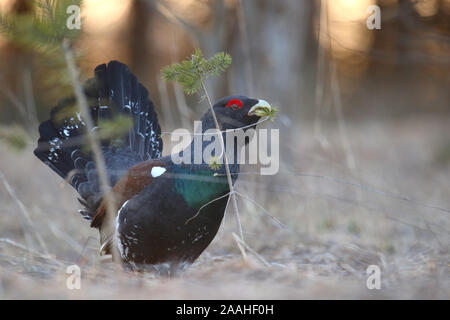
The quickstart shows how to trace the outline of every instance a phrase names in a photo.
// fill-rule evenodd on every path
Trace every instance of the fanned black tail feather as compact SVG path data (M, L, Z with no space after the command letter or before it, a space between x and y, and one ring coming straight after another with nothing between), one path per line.
M150 158L155 159L161 157L162 148L161 131L153 104L149 98L145 88L129 70L127 66L117 61L112 61L107 65L103 64L96 67L95 72L95 78L88 80L85 84L85 92L89 102L91 115L96 127L103 120L110 119L119 114L130 116L134 123L126 135L119 139L102 139L101 146L111 185L115 184L129 168L139 162L144 161ZM86 132L86 125L79 112L74 98L67 98L59 103L51 112L50 119L41 123L39 130L40 136L37 148L33 151L36 156L75 188L83 199L79 201L87 208L81 212L85 218L90 219L102 197L95 163L87 145Z

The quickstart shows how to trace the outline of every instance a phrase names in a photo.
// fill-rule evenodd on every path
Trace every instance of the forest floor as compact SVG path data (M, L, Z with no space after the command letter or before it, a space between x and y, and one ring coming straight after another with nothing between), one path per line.
M17 197L13 199L7 191L3 180L0 184L0 299L114 299L118 298L157 299L263 299L409 298L450 299L450 294L450 144L450 120L443 117L422 117L401 120L348 122L344 133L336 125L322 124L322 135L314 134L313 125L303 124L293 129L288 127L280 129L280 172L274 176L241 175L236 185L238 190L256 201L287 227L280 228L259 208L240 197L239 201L246 241L269 265L250 253L244 262L232 235L236 228L231 209L227 214L225 223L216 238L195 264L182 273L170 278L151 273L133 273L124 271L109 263L101 263L98 256L98 235L76 211L79 207L75 191L32 155L32 145L20 154L0 144L0 170ZM81 266L81 289L68 290L66 268L74 264ZM380 267L381 289L368 290L367 285L367 269L371 264ZM250 166L243 166L242 172L256 171ZM17 200L23 204L24 213Z

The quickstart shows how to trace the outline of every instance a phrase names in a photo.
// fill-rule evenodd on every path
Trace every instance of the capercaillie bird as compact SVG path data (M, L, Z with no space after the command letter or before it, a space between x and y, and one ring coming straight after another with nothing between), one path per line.
M132 120L132 127L120 138L101 138L100 143L110 184L110 193L118 209L114 225L106 225L106 207L92 153L86 146L86 123L74 106L75 98L64 99L50 112L50 119L41 123L39 127L40 138L34 154L73 187L80 195L79 201L85 207L79 212L91 223L91 227L99 228L102 253L112 253L111 246L116 246L121 261L132 268L138 268L165 264L171 268L190 265L201 254L214 238L221 224L230 192L223 165L213 169L207 161L175 164L170 156L162 157L162 147L161 130L153 104L146 89L130 71L126 65L115 61L95 67L94 77L84 84L85 93L90 103L90 112L97 129L102 121L110 119L117 115L129 116ZM255 127L260 118L254 111L259 107L271 108L266 101L240 96L229 96L218 101L213 105L221 130ZM215 129L212 113L208 111L201 119L203 132L209 129ZM234 184L239 172L238 159L232 159L230 168ZM186 152L192 159L197 151L192 143L179 153L183 156ZM207 146L202 141L200 152Z

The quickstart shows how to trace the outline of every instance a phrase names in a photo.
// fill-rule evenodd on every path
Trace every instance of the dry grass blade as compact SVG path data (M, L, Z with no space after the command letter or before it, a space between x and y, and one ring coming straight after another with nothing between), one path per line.
M19 249L24 251L34 256L45 259L54 261L55 262L59 263L58 261L51 258L52 257L47 254L44 254L30 248L26 246L8 238L0 238L0 243L5 243Z
M9 183L6 178L2 172L0 172L0 179L5 187L7 191L10 196L15 202L19 208L25 220L27 227L27 229L29 229L33 231L35 236L46 256L49 256L47 247L43 239L39 233L34 227L34 225L28 210L21 200L17 197L15 192L11 185ZM25 230L26 233L29 230Z
M246 200L250 202L262 210L267 216L271 218L271 220L275 222L276 224L276 225L285 230L289 230L290 231L286 225L285 225L275 217L267 210L261 205L257 203L257 202L237 191L235 191L235 193Z
M267 260L255 251L242 240L237 234L233 232L232 234L239 247L240 248L242 253L245 254L245 250L244 250L241 248L245 248L250 252L261 262L267 267L270 267L270 263L267 262Z
M192 220L196 218L200 213L201 210L205 207L214 202L230 195L230 192L222 196L216 198L206 203L205 205L201 206L194 216L193 216L187 220L186 220L185 224L187 224Z
M235 217L241 239L244 240L243 233L242 224L241 224L239 211L235 194L234 193L234 187L232 181L229 165L229 162L226 153L224 153L223 156L227 179L232 199L235 215ZM203 79L201 77L201 85L211 111L216 128L222 150L225 150L225 146L222 134L221 133L220 126L217 119L212 103L205 86Z

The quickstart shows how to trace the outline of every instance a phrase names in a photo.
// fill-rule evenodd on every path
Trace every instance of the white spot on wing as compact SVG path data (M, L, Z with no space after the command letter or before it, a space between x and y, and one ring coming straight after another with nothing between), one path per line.
M165 173L166 171L166 169L164 167L156 166L151 169L151 176L154 178L158 177Z

